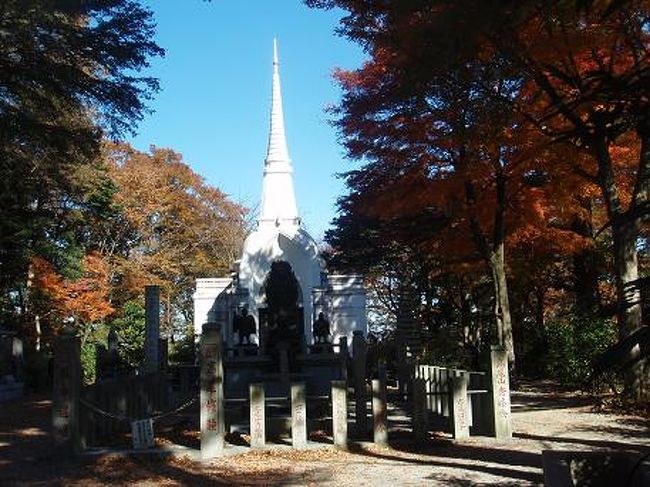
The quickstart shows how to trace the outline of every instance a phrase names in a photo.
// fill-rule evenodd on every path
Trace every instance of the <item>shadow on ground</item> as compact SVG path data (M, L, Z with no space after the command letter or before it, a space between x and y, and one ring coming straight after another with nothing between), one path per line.
M650 451L647 434L650 423L647 419L628 417L615 421L575 424L565 437L545 436L543 424L537 430L517 431L513 442L496 441L480 438L462 442L452 442L434 431L429 442L415 445L411 440L409 418L405 411L394 409L391 419L391 448L382 448L365 442L351 443L348 454L325 449L320 452L291 453L252 452L204 463L185 457L165 457L150 455L79 457L55 450L49 436L50 404L45 397L28 397L21 401L3 403L0 409L0 486L131 484L146 481L153 484L208 485L286 485L326 483L337 484L342 478L369 483L366 469L373 468L375 478L378 472L391 472L391 478L401 478L393 473L399 469L416 484L439 482L445 485L471 486L480 477L481 482L502 485L538 484L543 481L541 449L575 447L582 449L601 449L645 453ZM516 414L569 407L582 408L590 402L588 398L528 389L513 394L513 409Z
M377 459L434 467L442 467L481 473L502 477L515 484L519 484L523 481L534 483L543 482L542 470L541 453L524 452L510 449L498 449L475 445L467 445L445 441L440 442L436 441L431 443L416 447L412 443L398 442L391 442L390 449L381 450L374 448L367 448L364 444L354 443L350 445L350 452L360 455L367 456ZM417 454L418 458L406 456L400 453ZM466 485L465 481L459 480L460 485ZM520 468L525 466L526 470Z

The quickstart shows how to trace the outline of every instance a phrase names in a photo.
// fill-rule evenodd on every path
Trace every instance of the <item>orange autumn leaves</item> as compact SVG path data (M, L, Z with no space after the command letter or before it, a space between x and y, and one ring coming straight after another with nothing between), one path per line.
M101 320L113 313L114 309L109 302L110 289L110 273L108 265L101 255L94 252L85 256L83 260L83 274L80 278L72 280L63 278L48 261L39 256L33 257L31 265L35 286L48 300L51 307L50 312L54 314L62 321L72 317L76 322L87 323L93 323Z

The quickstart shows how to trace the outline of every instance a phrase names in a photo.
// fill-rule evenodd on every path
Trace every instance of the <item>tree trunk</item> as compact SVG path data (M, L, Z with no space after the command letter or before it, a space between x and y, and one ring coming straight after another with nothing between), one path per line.
M506 191L506 176L501 166L497 155L495 155L495 184L497 204L495 210L491 243L481 228L479 222L473 215L470 219L471 229L480 251L489 266L494 288L494 317L496 324L498 339L498 343L504 347L508 355L508 360L511 371L515 370L515 358L511 318L508 294L505 259L505 217L507 204ZM468 202L473 204L475 191L471 182L466 182L465 187Z
M600 304L598 285L598 270L596 253L593 245L577 253L573 256L574 284L576 299L576 309L582 316L589 317L593 317L599 308ZM571 228L575 233L587 239L593 241L593 230L591 218L592 212L592 201L588 199L581 201L581 205L586 211L589 216L589 219L577 218L573 221Z
M622 259L626 257L634 263L629 263L629 268L621 268L626 272L623 289L626 307L631 307L622 323L619 334L622 339L637 331L643 324L643 310L641 292L638 282L638 260L636 246L639 224L643 219L647 219L649 210L647 206L650 201L650 117L646 116L639 123L637 127L637 133L641 141L639 163L631 208L628 212L629 222L626 227L622 229L623 240L627 240L627 253L624 248L620 251ZM629 359L634 360L625 377L626 390L636 401L650 401L650 362L647 351L642 349L648 345L637 343L629 353ZM628 252L633 250L633 256Z
M631 333L642 326L642 316L641 295L638 284L638 267L637 242L639 217L635 213L634 204L642 202L646 189L645 175L647 168L643 163L643 147L633 205L627 212L623 212L612 168L612 163L606 142L596 143L596 152L599 168L599 183L605 199L609 218L612 226L612 234L614 250L614 266L617 297L617 319L619 331L619 340L622 340ZM625 374L625 393L634 399L640 400L648 397L648 372L645 360L637 360L641 353L640 347L636 346L630 352L629 360L634 363Z
M508 359L511 369L514 369L515 359L512 328L505 264L505 244L501 242L490 255L489 263L493 282L495 296L495 305L494 312L497 328L499 343L505 347L508 355Z
M613 223L613 236L616 288L618 300L617 307L617 317L619 325L619 338L622 339L642 325L641 304L641 298L638 283L638 260L636 244L637 231L636 226L633 222L626 222L619 219Z
M32 264L30 263L27 270L24 305L24 313L23 318L31 319L33 320L34 334L34 348L37 352L41 350L42 329L40 321L40 316L38 313L34 313L32 303L33 290L34 272Z

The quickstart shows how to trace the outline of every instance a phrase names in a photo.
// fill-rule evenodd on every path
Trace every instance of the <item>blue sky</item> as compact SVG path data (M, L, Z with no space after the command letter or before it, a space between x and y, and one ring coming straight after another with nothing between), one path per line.
M333 33L342 13L308 9L299 0L197 1L147 0L146 4L153 10L158 26L157 41L167 52L166 57L155 61L147 73L160 78L162 90L150 104L154 112L140 124L137 135L129 140L137 149L146 150L152 145L171 148L183 154L185 161L209 182L249 208L258 205L261 188L262 167L267 143L271 95L272 43L274 37L278 38L285 121L290 154L294 168L294 181L298 206L305 225L315 238L320 238L334 216L336 198L344 192L344 184L334 174L351 169L353 164L345 160L342 147L338 144L336 130L328 124L329 115L323 111L326 106L338 103L341 94L331 77L334 67L353 68L362 64L364 56L359 48Z

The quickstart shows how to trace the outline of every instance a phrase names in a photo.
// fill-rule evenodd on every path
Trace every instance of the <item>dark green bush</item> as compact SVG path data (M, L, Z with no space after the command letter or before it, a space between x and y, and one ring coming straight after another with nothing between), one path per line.
M594 361L603 351L617 341L617 330L615 324L609 320L588 318L577 316L572 316L564 319L550 322L545 326L548 346L548 354L545 361L547 377L558 381L562 384L580 386L585 384L591 379Z

